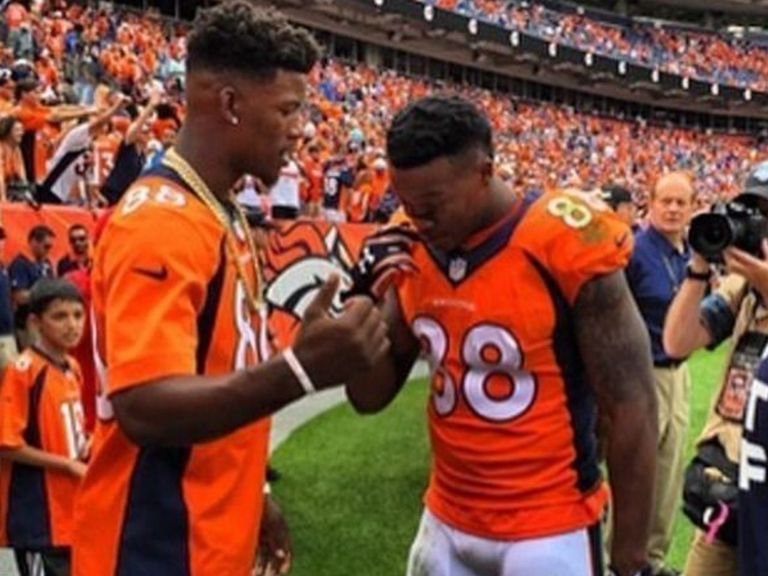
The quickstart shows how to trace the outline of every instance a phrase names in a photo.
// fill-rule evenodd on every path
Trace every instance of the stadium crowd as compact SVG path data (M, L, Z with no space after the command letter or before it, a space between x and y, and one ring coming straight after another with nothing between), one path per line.
M254 175L243 174L233 190L248 215L256 219L322 218L336 222L387 222L398 207L389 175L388 130L406 105L442 91L454 94L484 111L493 132L496 175L490 187L503 197L507 185L521 199L566 188L599 189L612 208L630 204L627 223L638 231L636 252L630 257L629 231L604 214L594 217L623 233L611 238L601 233L589 241L568 236L569 248L591 254L589 242L608 244L611 272L629 265L628 280L652 340L654 375L665 374L674 392L690 387L686 359L691 352L747 329L727 315L749 297L718 289L714 296L722 295L716 335L703 326L696 340L686 340L686 329L712 281L708 264L693 257L684 237L692 215L742 194L744 180L768 151L767 145L750 136L717 134L581 113L565 106L520 101L492 92L326 58L309 71L307 105L300 110L301 138L271 187ZM187 27L152 15L89 8L59 0L24 3L13 0L5 4L0 50L0 202L23 202L40 211L49 203L78 205L92 210L115 205L144 169L173 166L182 175L187 165L174 148L180 129L193 123L187 102ZM45 320L56 306L81 322L90 301L91 238L86 227L75 225L68 230L69 255L55 263L49 257L54 242L64 242L43 225L29 230L27 254L16 255L7 267L0 260L0 346L9 351L32 343L26 328L35 325L47 347L76 354L84 371L85 431L77 431L69 446L78 459L90 449L83 440L95 424L95 370L90 335L77 342L60 341ZM623 31L576 16L557 14L537 5L438 0L438 6L488 18L551 38L625 55L652 66L678 66L678 72L761 86L768 71L768 53L749 52L722 40L653 28ZM653 570L641 574L674 575L664 564L671 538L672 512L678 508L683 472L682 450L688 426L686 416L668 439L671 464L655 484L670 484L665 517L654 525ZM574 219L590 201L565 197L562 204L538 208L543 217L564 221L566 227L581 228ZM689 298L687 312L667 336L666 313L680 298ZM143 226L147 251L155 248L146 225L134 222L112 234L113 249L136 255L117 240L132 225ZM167 281L168 269L140 265L132 270L151 281ZM49 460L79 481L86 467ZM241 237L239 260L256 259L254 246ZM198 110L198 129L220 110ZM723 574L735 574L735 551L729 551ZM257 305L245 300L222 310L255 310ZM696 543L705 556L713 547L701 532ZM208 441L241 426L245 420L205 436ZM306 391L306 373L291 363L292 372ZM749 295L751 322L768 317L755 314L755 295ZM249 145L236 138L225 142L236 152ZM69 283L45 283L56 277L67 278L81 290L73 292ZM177 199L170 179L160 194ZM665 352L667 339L681 352L672 357ZM234 284L247 281L239 263ZM436 106L456 106L456 101L438 98ZM651 358L640 358L640 368L651 370ZM195 215L204 229L211 214ZM203 260L212 256L203 248L195 257ZM136 299L148 291L137 283ZM165 213L151 215L162 226ZM233 114L231 126L238 127L241 118ZM725 455L737 462L737 448ZM768 177L752 182L758 190ZM687 397L676 400L687 411ZM418 121L408 129L419 135ZM400 160L410 170L411 157ZM0 227L0 255L5 234Z
M627 26L603 22L578 13L564 13L526 0L422 0L427 4L524 32L552 41L678 75L705 81L764 91L768 85L768 50L743 39L720 35L713 32L698 32L666 26L658 27L648 22L634 22Z
M159 153L171 145L184 115L185 28L150 16L101 11L57 2L37 14L12 1L6 8L4 47L0 68L0 144L3 171L0 177L0 198L23 198L27 183L39 185L42 199L92 205L107 204ZM383 161L383 131L394 112L413 99L432 92L452 91L480 103L492 119L498 140L498 162L505 177L521 191L573 184L594 188L611 181L628 185L642 207L649 186L663 170L684 169L692 172L700 183L702 208L715 199L733 196L746 168L766 151L751 138L648 125L641 120L617 120L580 113L567 107L536 103L522 103L491 92L327 59L312 74L304 137L295 157L298 178L287 175L279 190L290 189L290 202L298 209L293 188L300 187L306 212L316 216L322 207L339 211L350 221L373 220L387 186ZM259 183L244 179L245 198L253 204ZM86 117L92 126L88 134L69 131ZM73 159L69 152L82 152ZM278 192L278 203L286 201Z

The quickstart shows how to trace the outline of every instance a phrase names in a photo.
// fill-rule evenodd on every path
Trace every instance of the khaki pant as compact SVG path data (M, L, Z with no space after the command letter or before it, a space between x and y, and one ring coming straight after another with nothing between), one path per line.
M672 538L674 521L681 504L685 465L684 453L689 425L689 405L690 377L687 362L675 368L654 368L658 405L659 440L658 440L655 488L656 501L648 550L649 559L654 568L658 569L665 565L665 559L669 550Z
M737 576L738 571L737 560L737 549L714 539L713 544L707 544L703 532L697 530L690 550L688 555L684 572L684 576Z

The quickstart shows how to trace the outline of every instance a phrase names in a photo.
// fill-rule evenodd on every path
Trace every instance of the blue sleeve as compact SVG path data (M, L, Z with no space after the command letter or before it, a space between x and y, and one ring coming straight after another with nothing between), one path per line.
M28 268L23 258L16 257L10 265L8 271L12 290L26 290L31 288L31 280Z
M352 169L348 169L343 171L340 176L340 180L343 185L347 187L353 187L355 178Z
M720 294L711 294L703 299L700 306L700 316L713 341L707 347L708 350L713 350L719 346L722 342L732 335L735 326L736 318L726 300Z

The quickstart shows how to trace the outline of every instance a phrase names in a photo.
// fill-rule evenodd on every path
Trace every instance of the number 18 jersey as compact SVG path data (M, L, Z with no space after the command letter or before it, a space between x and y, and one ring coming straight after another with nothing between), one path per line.
M413 253L420 272L404 281L398 289L402 315L422 344L432 370L431 393L427 414L434 461L424 504L445 523L464 532L491 539L523 539L559 534L596 523L608 498L598 467L595 437L596 408L593 394L586 380L573 326L573 306L581 288L594 278L622 269L628 262L632 244L629 229L601 205L580 194L559 192L520 202L506 219L472 239L468 247L446 255L421 243Z

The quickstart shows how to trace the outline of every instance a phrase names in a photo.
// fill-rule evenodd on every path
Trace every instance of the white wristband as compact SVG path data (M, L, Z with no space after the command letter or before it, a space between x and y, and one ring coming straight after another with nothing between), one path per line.
M284 358L295 376L301 385L305 392L305 394L311 394L316 392L316 389L312 381L295 355L291 347L287 347L282 353Z

